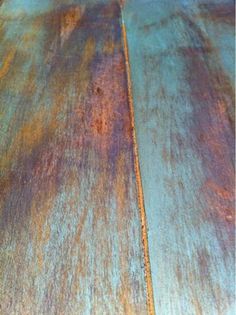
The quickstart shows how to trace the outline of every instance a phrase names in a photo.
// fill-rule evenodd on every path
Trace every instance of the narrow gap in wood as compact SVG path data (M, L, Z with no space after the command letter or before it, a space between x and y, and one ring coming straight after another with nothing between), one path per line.
M149 253L148 239L147 226L146 213L145 211L144 200L142 184L140 168L139 160L138 147L136 136L135 126L134 109L132 93L132 89L129 59L128 47L126 29L124 22L122 20L122 30L125 59L128 90L128 99L130 112L132 132L133 147L134 161L136 180L137 191L138 197L138 207L139 205L141 223L142 239L144 257L145 271L146 284L147 294L147 299L148 311L150 315L155 315L155 311L153 293L152 280Z

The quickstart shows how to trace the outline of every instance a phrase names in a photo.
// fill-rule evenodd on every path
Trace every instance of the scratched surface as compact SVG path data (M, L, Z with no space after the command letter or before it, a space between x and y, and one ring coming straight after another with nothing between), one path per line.
M0 15L0 183L1 230L0 275L0 313L4 315L20 315L115 314L147 314L147 304L141 231L134 165L131 122L128 101L125 62L122 40L120 9L116 2L94 1L12 1L1 1Z
M149 234L149 248L156 313L162 315L201 315L235 315L234 294L235 287L234 234L234 125L234 2L221 0L156 0L127 0L123 17L126 27L128 41L137 135L145 204Z

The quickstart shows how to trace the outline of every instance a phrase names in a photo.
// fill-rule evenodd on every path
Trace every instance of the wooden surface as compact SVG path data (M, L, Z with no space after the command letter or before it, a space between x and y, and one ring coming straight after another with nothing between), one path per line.
M194 315L235 315L234 295L235 291L234 224L234 83L234 1L183 1L151 1L131 0L126 3L123 16L127 31L134 102L135 118L145 205L149 231L148 236L156 315Z
M1 206L1 314L8 315L65 314L147 314L147 304L141 231L134 165L131 120L129 112L125 60L122 41L120 9L117 4L89 4L86 0L83 5L62 5L59 1L47 8L45 1L41 7L28 7L28 1L19 3L19 8L11 7L10 2L4 1L1 8L1 66L0 70L1 116L1 178L0 182Z
M234 157L234 2L230 0L131 0L124 1L99 0L2 0L0 4L0 315L143 315L235 315Z

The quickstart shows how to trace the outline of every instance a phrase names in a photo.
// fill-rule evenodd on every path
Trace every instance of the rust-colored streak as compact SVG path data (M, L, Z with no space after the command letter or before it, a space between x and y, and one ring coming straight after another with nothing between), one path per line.
M132 87L130 71L129 60L128 45L127 40L126 29L124 23L122 23L122 29L124 49L125 58L126 66L126 70L128 90L128 100L130 112L131 120L132 131L133 149L134 160L136 180L138 199L138 203L140 211L141 226L143 247L145 268L145 272L147 291L147 298L148 310L150 315L155 315L155 310L154 303L152 282L151 269L149 255L148 240L147 225L145 208L144 204L144 200L141 177L139 161L138 147L136 138L135 125L134 110L132 94Z
M204 18L209 18L213 21L216 22L220 22L234 26L235 18L235 13L234 6L233 2L232 4L226 3L228 4L216 4L210 3L212 4L205 4L207 3L199 5L202 12L201 16Z
M5 59L1 68L0 69L0 79L3 79L1 78L5 77L9 70L12 62L15 56L16 50L17 49L12 49L7 55Z
M69 38L70 35L76 27L80 20L84 12L85 7L75 6L77 7L72 7L62 14L61 19L61 35L60 33L61 39L61 44L63 45L65 41Z
M216 220L228 226L230 222L230 230L233 230L233 206L234 202L233 179L233 168L232 157L234 156L233 147L232 116L229 110L232 106L233 93L229 86L227 77L222 70L221 74L215 69L211 65L207 56L203 62L201 53L192 51L188 58L188 65L190 70L188 76L191 89L191 97L196 105L195 110L195 115L196 119L193 128L199 145L196 150L203 160L203 164L206 170L206 179L202 189L208 205L205 216L211 220ZM193 69L198 69L193 73ZM228 98L224 97L228 94Z

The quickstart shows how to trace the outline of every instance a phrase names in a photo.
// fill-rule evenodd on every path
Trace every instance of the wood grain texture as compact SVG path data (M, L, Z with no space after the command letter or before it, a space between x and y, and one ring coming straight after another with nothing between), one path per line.
M123 11L123 18L126 25L128 41L134 102L135 120L148 229L149 248L156 314L161 315L235 315L235 278L234 159L234 2L219 0L180 0L176 1L148 0L126 0Z
M148 314L141 231L134 163L131 116L129 111L126 72L120 20L120 8L116 2L94 1L12 1L1 1L0 14L0 61L0 202L1 212L0 313L4 315L26 315L121 314Z

